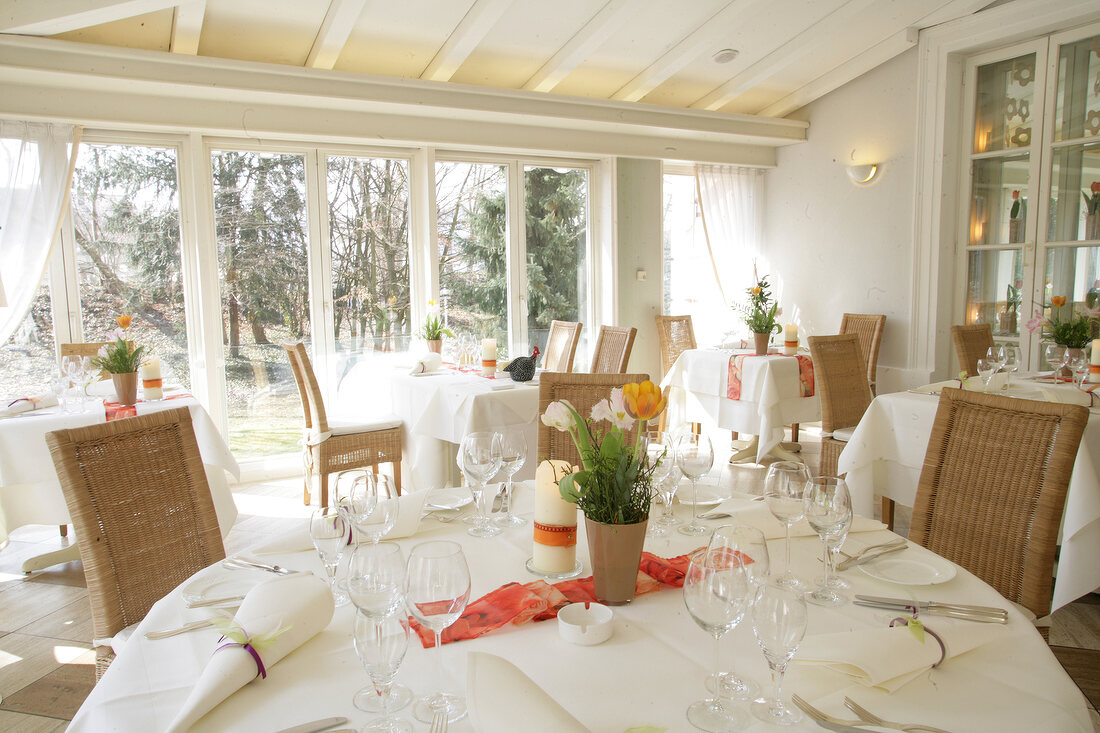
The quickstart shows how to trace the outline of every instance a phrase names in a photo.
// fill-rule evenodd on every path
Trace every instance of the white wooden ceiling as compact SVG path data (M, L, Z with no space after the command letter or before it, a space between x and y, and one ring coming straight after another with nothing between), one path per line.
M782 117L916 44L918 30L982 10L991 0L0 0L0 33L45 36L86 43L396 77L411 78L716 111ZM725 48L739 52L730 63L716 63L714 55Z

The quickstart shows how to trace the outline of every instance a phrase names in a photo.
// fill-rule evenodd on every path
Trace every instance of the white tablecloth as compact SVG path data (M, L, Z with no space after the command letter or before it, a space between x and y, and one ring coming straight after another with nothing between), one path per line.
M600 646L578 647L560 640L554 620L504 630L443 647L444 667L449 689L464 690L467 652L490 652L511 661L593 732L620 733L632 726L651 725L678 732L691 729L684 716L688 704L705 696L703 683L713 664L713 638L699 628L684 609L681 590L666 588L615 609L614 637ZM841 700L846 693L887 718L927 723L960 732L1092 732L1084 698L1031 625L1012 609L1000 639L951 660L889 695L857 685L831 669L792 665L784 687L839 715L843 710ZM178 588L156 604L77 714L69 731L162 731L176 713L217 643L217 631L204 630L159 641L145 641L144 631L170 628L207 615L200 609L186 610ZM194 727L193 731L268 731L334 715L347 716L355 729L373 717L354 709L351 696L368 682L350 641L354 608L339 608L327 629L215 709ZM425 519L416 537L400 541L405 550L425 539L451 538L463 544L471 569L474 599L510 581L532 581L523 566L531 551L531 524L486 541L467 536L461 523L444 524ZM894 596L904 595L1006 607L1007 603L983 583L961 569L955 578L936 587L910 588L877 581L854 569L845 573L857 592ZM810 634L884 627L893 614L848 605L835 610L810 606ZM765 685L770 677L747 620L723 641L724 660ZM414 637L396 679L419 696L435 690L437 683L436 649L423 649ZM796 571L808 578L819 572L820 542L815 538L795 538L792 553ZM647 540L646 550L667 557L690 551L702 542L676 534L672 539ZM266 557L291 568L321 571L314 552ZM517 486L517 510L530 516L531 484ZM853 535L850 542L871 543L892 536L882 530ZM782 539L768 543L775 563L782 565ZM763 733L775 729L753 719L748 731ZM472 731L469 720L451 725L452 733ZM588 569L583 530L579 554ZM798 730L821 730L805 719ZM927 551L914 547L905 552L917 555ZM411 720L411 707L398 714Z
M0 420L0 542L6 535L7 531L26 524L68 524L71 520L45 439L46 433L61 429L80 427L106 422L104 407L100 403L93 411L77 414L67 414L55 407ZM138 403L138 414L181 407L190 408L198 446L205 466L223 536L227 535L237 516L237 511L225 477L225 470L239 478L240 468L209 416L196 399L189 396L170 400Z
M846 473L856 512L871 514L873 494L878 493L908 507L914 504L922 466L939 402L938 396L903 392L878 396L872 403L854 432L838 461L838 471ZM1067 494L1063 523L1061 545L1053 598L1053 610L1071 602L1100 586L1100 469L1100 415L1094 410L1090 416L1076 459ZM1057 389L1074 389L1066 385Z
M776 355L746 358L743 362L741 398L733 401L727 398L728 374L730 357L747 352L718 349L695 349L683 352L662 380L661 387L669 387L669 424L675 425L684 422L705 422L738 432L759 435L757 459L762 459L782 439L783 425L821 420L820 397L800 397L798 359Z

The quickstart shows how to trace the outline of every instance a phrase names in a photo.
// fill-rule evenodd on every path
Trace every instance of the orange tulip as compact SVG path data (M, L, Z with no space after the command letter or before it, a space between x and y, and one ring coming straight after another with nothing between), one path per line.
M132 319L132 315L123 315L116 318L116 320L120 328L126 329L130 326Z
M762 288L759 286L757 286L753 288L752 287L751 291L753 295L760 295L762 292Z
M1051 296L1051 302L1052 306L1057 307L1062 307L1066 304L1067 300L1067 296Z
M638 420L650 420L662 412L666 404L666 400L659 387L648 380L639 383L630 383L623 386L623 401L626 412L632 417Z

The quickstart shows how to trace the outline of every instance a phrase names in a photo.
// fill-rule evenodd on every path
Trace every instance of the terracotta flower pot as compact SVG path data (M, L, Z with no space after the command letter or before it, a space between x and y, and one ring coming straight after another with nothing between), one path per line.
M770 333L754 333L754 339L755 355L760 356L767 354L771 335Z
M133 405L137 402L138 372L128 373L112 373L112 378L117 399L120 405L127 406Z
M607 605L624 605L634 599L638 571L647 527L647 520L639 523L623 525L612 525L596 522L586 517L585 522L590 558L593 570L595 595L598 601Z
M428 339L427 342L427 346L429 351L439 354L441 353L442 345L442 339Z

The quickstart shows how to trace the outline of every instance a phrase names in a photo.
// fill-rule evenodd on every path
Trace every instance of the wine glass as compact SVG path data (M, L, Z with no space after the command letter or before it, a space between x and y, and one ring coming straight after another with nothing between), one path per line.
M735 554L739 556L747 579L750 585L750 598L756 589L767 582L770 567L769 556L765 536L761 530L745 525L724 525L715 530L708 545L708 551L722 555ZM724 698L739 700L751 700L757 697L760 689L759 684L752 680L741 677L731 670L707 677L707 689L713 692L717 681L719 695Z
M492 520L494 524L503 528L511 528L520 527L526 525L526 520L516 516L512 510L513 482L514 475L522 468L526 461L528 446L523 433L516 428L499 434L500 438L501 458L501 471L507 474L507 481L504 499L504 512Z
M853 515L849 515L848 521L835 533L824 540L828 551L828 571L818 582L836 591L851 590L851 584L840 576L837 570L837 556L845 541L851 527Z
M493 432L475 432L467 434L463 439L460 448L462 470L469 478L476 512L474 526L467 530L470 535L477 537L491 537L500 533L501 529L492 525L488 516L495 493L487 489L486 483L501 469L502 457L500 434Z
M1002 347L1004 353L1003 367L1007 374L1006 383L1006 388L1010 386L1012 375L1019 370L1022 364L1022 354L1019 346L1011 345L1006 345Z
M364 544L355 549L349 561L347 587L351 600L361 615L377 623L381 623L404 607L405 561L399 546L388 541L376 544ZM356 707L367 712L382 712L382 700L373 685L368 685L355 694L353 701ZM387 710L392 712L404 708L411 700L412 695L409 689L402 685L392 685L384 701Z
M371 682L383 716L368 723L362 730L389 733L412 733L413 729L410 723L390 716L393 710L390 706L391 689L398 670L404 658L409 643L409 629L407 617L402 614L393 614L378 622L361 613L357 613L354 628L354 646ZM356 703L358 708L358 698L362 691L356 694Z
M1088 374L1091 363L1091 359L1087 350L1081 349L1073 357L1068 363L1068 365L1072 372L1074 385L1078 388L1082 388L1085 379Z
M650 475L652 484L662 498L663 506L661 517L650 525L649 534L653 536L666 536L671 527L676 525L677 521L673 515L671 506L681 473L676 465L675 439L670 433L659 431L647 431L643 437L645 448L647 469L651 469Z
M750 585L739 554L721 549L699 551L692 556L683 584L684 601L689 614L702 629L715 637L715 676L720 675L720 641L722 636L737 626L745 614L750 600ZM724 707L718 694L713 697L692 703L687 710L687 719L699 729L716 733L744 728L748 721L740 710Z
M346 605L349 600L347 595L336 586L336 573L342 554L348 543L350 526L336 507L322 507L313 512L310 522L310 535L323 565L336 606Z
M398 517L400 505L399 492L392 478L384 474L365 473L363 483L366 494L365 509L355 517L355 529L360 540L365 540L369 543L378 543L394 526Z
M442 679L442 632L459 618L468 603L471 591L470 575L466 559L460 546L452 541L432 541L416 545L411 551L406 570L405 600L409 612L422 624L434 632L434 645L437 650L437 668ZM466 715L466 704L463 697L443 691L441 678L439 691L418 700L413 715L422 722L430 723L437 711L445 713L449 721L455 721Z
M697 488L697 480L709 472L713 464L714 457L713 448L709 439L705 434L687 433L681 437L676 451L678 468L691 480L692 488L692 522L688 525L679 527L679 532L686 535L693 536L704 534L709 530L698 521Z
M353 538L356 543L359 539L359 533L354 528L359 518L371 508L371 504L374 500L374 495L367 490L366 482L367 478L366 473L361 469L351 469L336 473L332 491L332 503L344 519L353 529Z
M983 390L988 391L993 374L997 371L997 367L996 363L986 358L979 358L976 364L976 368L979 375L983 382Z
M778 461L769 466L765 479L764 494L766 503L773 516L786 526L785 554L786 558L785 573L775 581L781 586L796 590L804 590L804 584L792 573L790 555L790 528L804 515L803 502L804 494L810 479L809 468L803 463L791 461Z
M845 481L841 478L826 476L819 476L811 479L809 486L805 492L804 505L805 518L822 540L824 572L824 582L806 598L808 602L823 606L837 606L842 605L848 600L829 585L831 566L829 555L829 540L845 532L852 522L852 509L850 497Z
M1059 345L1054 343L1046 344L1045 351L1045 358L1048 363L1053 369L1051 376L1052 382L1057 382L1059 378L1061 369L1065 364L1067 355L1065 347Z
M754 633L772 672L773 682L773 698L756 700L752 705L753 715L766 722L777 725L796 725L802 718L801 712L787 703L782 696L782 682L787 665L797 650L807 628L807 606L800 592L773 583L769 583L759 589L752 610Z
M1000 371L1004 365L1006 360L1006 356L1003 347L995 345L988 348L984 357L994 365L995 371Z

